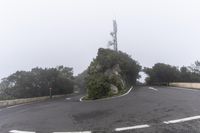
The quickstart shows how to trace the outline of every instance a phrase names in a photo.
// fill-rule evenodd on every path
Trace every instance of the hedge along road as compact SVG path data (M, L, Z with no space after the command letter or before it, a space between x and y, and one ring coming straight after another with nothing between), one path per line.
M55 100L19 106L12 108L3 108L0 112L0 133L7 133L11 131L23 131L41 133L66 132L93 132L97 131L102 132L131 132L135 131L143 133L147 133L162 132L166 133L171 132L176 132L185 133L190 132L195 133L199 132L200 106L200 91L194 91L187 89L179 89L168 87L154 87L150 89L147 87L138 87L130 92L128 95L122 97L106 100L83 102L78 101L82 95L78 95Z

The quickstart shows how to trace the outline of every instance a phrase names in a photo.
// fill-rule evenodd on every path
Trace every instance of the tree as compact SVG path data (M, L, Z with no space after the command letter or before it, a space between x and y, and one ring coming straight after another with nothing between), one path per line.
M120 51L116 51L107 49L100 48L98 51L97 57L93 60L88 68L88 76L86 79L86 85L88 92L88 97L91 99L95 99L108 96L110 94L111 88L110 86L113 85L117 87L118 91L122 91L125 88L136 84L136 81L139 77L139 73L141 69L141 67L138 62L134 60L127 54Z
M121 51L119 51L117 52L112 50L100 48L98 52L98 55L96 59L91 63L98 63L101 67L102 69L98 71L101 72L105 72L106 70L111 68L117 64L118 64L121 70L121 73L123 77L127 82L128 85L134 85L139 77L139 73L141 69L141 67L138 62L134 60L127 54Z
M80 92L86 92L86 84L85 80L88 75L88 70L87 69L85 70L81 73L76 76L74 80L74 81L78 88Z
M189 68L193 73L200 74L200 61L194 61L196 62L189 67Z
M147 77L146 82L149 84L167 84L168 86L169 82L173 82L178 80L180 73L179 74L179 69L177 67L162 63L158 63L156 64L151 68L144 68L143 72L144 71L148 76L148 79Z
M149 84L169 84L169 82L200 82L200 62L196 61L194 64L188 67L186 67L184 66L179 69L177 67L166 64L160 63L155 64L152 68L144 68L143 72L144 71L148 76L146 79L146 83Z
M49 88L53 88L52 92L54 95L59 94L63 94L72 93L73 91L73 84L74 86L73 77L73 69L68 67L59 66L56 68L47 68L43 69L38 67L34 68L30 71L18 71L15 73L6 78L2 81L1 86L3 86L3 94L13 99L16 98L25 98L34 97L45 96L49 95Z

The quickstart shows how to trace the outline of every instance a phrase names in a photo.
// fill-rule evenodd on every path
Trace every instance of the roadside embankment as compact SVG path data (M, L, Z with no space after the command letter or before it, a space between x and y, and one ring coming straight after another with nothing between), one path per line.
M187 88L196 89L200 89L200 83L191 83L177 82L172 82L174 83L170 83L169 85L175 87L180 87Z
M13 106L14 105L27 103L41 101L46 100L51 98L49 96L42 96L44 97L40 97L28 98L21 99L9 100L4 100L0 101L0 107L9 106ZM54 95L52 98L57 98L65 96L66 95Z

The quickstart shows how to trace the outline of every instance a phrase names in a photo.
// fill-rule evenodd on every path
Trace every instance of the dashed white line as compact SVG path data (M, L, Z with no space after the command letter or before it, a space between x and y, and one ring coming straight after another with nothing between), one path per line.
M93 133L90 131L81 131L79 132L52 132L55 133Z
M79 91L75 91L74 93L79 93Z
M162 122L165 124L172 124L184 122L189 121L200 119L200 115L196 115L198 116L194 116L180 119L173 120L167 121ZM151 126L147 124L143 124L145 125L139 125L127 127L116 128L113 130L117 132L121 131L132 130L137 129L148 128ZM55 133L92 133L92 131L73 131L71 132L52 132ZM8 132L13 133L35 133L37 132L29 131L22 131L16 130L12 130Z
M66 98L66 100L71 100L71 98Z
M159 90L152 87L149 87L149 89L156 91L157 91Z
M116 128L115 131L123 131L136 129L147 128L151 126L146 124L144 125L140 125L128 127Z
M13 133L35 133L37 132L25 131L16 130L12 130L8 132Z
M184 122L189 121L200 119L200 115L196 116L190 117L179 119L167 121L162 122L166 124L171 124Z

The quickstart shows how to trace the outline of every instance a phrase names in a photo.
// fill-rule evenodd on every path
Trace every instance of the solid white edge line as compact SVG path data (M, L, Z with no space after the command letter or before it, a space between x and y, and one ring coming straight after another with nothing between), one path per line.
M82 102L84 97L86 96L83 96L80 98L80 102Z
M140 125L129 127L116 128L115 130L116 132L119 131L131 130L136 129L147 128L151 126L146 124L144 125Z
M8 132L13 133L35 133L37 132L25 131L16 130L12 130Z
M80 131L78 132L52 132L55 133L93 133L90 131Z
M159 90L152 87L147 88L155 91L157 91Z
M179 119L167 121L162 122L166 124L171 124L184 122L189 121L200 119L200 115L196 116L190 117Z
M129 94L133 88L133 85L127 92L121 95L112 97L105 98L101 99L93 100L94 101L106 100L111 99L122 97ZM84 97L86 97L84 96L82 97L81 97L79 101L82 102ZM85 100L88 101L93 101L91 100Z

